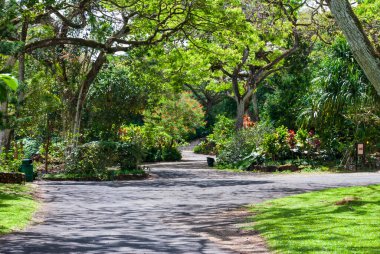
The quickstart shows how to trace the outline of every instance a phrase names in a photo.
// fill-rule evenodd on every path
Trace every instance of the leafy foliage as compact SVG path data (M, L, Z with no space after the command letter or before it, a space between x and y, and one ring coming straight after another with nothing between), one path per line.
M318 131L324 144L329 145L328 150L330 150L330 154L337 154L338 157L342 156L343 150L351 150L355 142L359 141L364 142L369 141L369 144L374 145L379 142L379 128L375 127L379 125L379 97L367 80L352 55L345 40L338 37L330 48L326 48L326 55L316 56L317 67L314 71L314 79L304 102L303 110L299 115L299 119L303 125L308 126L315 127ZM345 144L346 149L342 149L342 144Z
M215 148L215 152L218 154L226 146L230 139L235 133L235 120L228 118L223 115L219 115L218 117L217 115L217 121L213 129L213 133L208 136L207 138L208 142L210 142L215 143L216 147Z
M160 147L171 147L185 140L188 135L195 132L198 127L205 125L204 118L204 113L201 104L192 98L189 93L183 93L172 98L163 98L151 109L145 110L143 114L145 130L150 137L150 142Z
M4 152L0 154L0 171L5 172L18 172L20 166L22 161L21 159L14 158L13 155L13 151L7 152L9 153Z
M122 66L122 62L114 60L99 74L94 84L90 89L84 115L85 139L89 141L94 140L110 140L117 141L117 132L126 121L140 121L139 113L143 110L149 97L149 93L154 92L148 85L134 83L130 78L130 72L126 67Z
M143 114L144 126L139 126L133 125L125 126L120 129L120 138L125 141L138 143L144 150L146 161L162 161L181 160L181 155L177 147L180 143L185 141L190 134L195 133L196 129L204 125L204 113L200 104L187 93L183 93L171 98L163 98L151 109L145 110Z
M1 74L0 72L0 102L3 102L7 100L7 87L14 91L17 90L18 85L18 81L12 76L9 74Z
M319 15L307 8L304 1L296 0L268 1L205 0L185 1L155 0L143 1L17 1L0 1L0 73L1 126L1 145L5 147L4 165L10 165L14 158L9 154L13 144L24 143L25 156L29 156L37 150L48 158L65 157L73 145L87 144L74 152L79 172L88 170L100 176L106 167L104 153L110 155L110 161L119 156L132 159L115 159L122 167L131 168L143 157L151 161L178 160L181 156L177 146L193 138L210 134L195 150L217 154L221 164L244 168L250 163L268 163L299 155L311 157L316 150L328 159L352 158L354 142L363 141L372 154L379 150L379 98L356 63L345 41L331 32L333 25L328 12ZM379 3L372 0L358 1L354 9L378 52ZM251 129L236 132L235 127L240 127L241 115L248 113L261 122ZM95 140L116 142L122 140L123 144L108 149L106 144L91 144ZM17 74L20 80L18 88L14 78L6 73ZM314 26L315 20L324 24L329 30ZM331 46L321 43L317 38L334 42ZM319 134L311 136L306 130L312 129ZM68 161L68 168L75 170L75 164ZM208 125L204 124L206 112ZM310 13L317 14L310 19ZM238 121L231 119L237 115Z
M272 131L273 128L266 122L262 122L253 127L239 130L236 134L228 140L222 150L221 149L217 158L217 163L222 167L241 168L246 169L257 159L261 160L254 154L261 150L261 146L264 141L263 137ZM245 161L250 157L249 162ZM250 164L245 167L246 163Z
M143 155L141 149L137 144L122 142L123 143L104 141L99 142L91 142L74 148L67 162L66 167L67 172L79 175L98 178L99 179L104 180L108 179L109 172L107 168L114 166L119 165L121 169L136 169L141 160Z
M280 159L285 159L289 157L290 151L290 147L288 142L289 138L289 134L287 128L283 126L276 128L274 132L269 134L265 134L262 146L264 154L271 157L273 160Z

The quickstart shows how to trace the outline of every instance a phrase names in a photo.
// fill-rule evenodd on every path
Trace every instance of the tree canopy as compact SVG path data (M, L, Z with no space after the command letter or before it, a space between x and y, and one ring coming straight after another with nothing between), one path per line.
M346 144L376 135L379 122L378 108L380 71L379 16L380 5L374 0L353 2L332 0L314 1L290 0L186 0L180 1L158 0L88 0L72 1L50 0L1 0L0 5L0 99L1 122L0 142L6 151L19 150L31 140L39 144L40 150L47 157L55 152L48 147L59 146L64 160L82 144L99 140L117 142L121 140L120 131L127 126L139 126L170 137L173 143L164 148L170 150L191 137L210 134L220 124L218 115L233 116L236 131L265 121L279 135L285 130L281 125L291 129L309 128L318 130L320 137L329 142L335 137ZM150 152L162 155L160 148L149 145ZM203 124L203 111L206 116L207 124ZM164 121L164 112L171 112ZM194 112L188 112L185 108L194 108ZM267 139L273 140L275 134Z

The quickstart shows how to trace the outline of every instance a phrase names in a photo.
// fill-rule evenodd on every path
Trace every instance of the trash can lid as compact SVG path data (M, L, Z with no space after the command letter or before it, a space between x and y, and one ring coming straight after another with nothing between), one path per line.
M32 163L34 161L31 159L23 159L22 162L22 164L25 164L23 165L27 164L28 165Z

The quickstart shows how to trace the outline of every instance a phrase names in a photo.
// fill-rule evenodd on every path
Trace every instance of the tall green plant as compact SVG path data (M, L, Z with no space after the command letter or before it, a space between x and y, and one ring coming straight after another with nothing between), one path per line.
M0 74L0 80L6 85L1 84L1 81L0 84L0 101L2 102L6 100L7 94L7 88L8 86L11 90L16 91L18 87L18 81L14 77L9 74L3 74Z
M339 144L335 146L340 147L339 143L344 142L348 147L353 147L354 142L370 140L374 143L379 143L379 129L380 99L356 62L345 40L337 37L332 46L321 46L318 48L319 54L314 55L314 67L313 75L314 77L311 88L305 98L303 108L299 116L301 125L316 128L317 132L324 140L324 144ZM338 142L331 142L334 140Z

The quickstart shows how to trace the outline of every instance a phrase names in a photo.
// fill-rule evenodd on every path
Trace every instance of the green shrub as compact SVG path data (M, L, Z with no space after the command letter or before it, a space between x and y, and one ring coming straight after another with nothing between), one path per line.
M277 128L276 128L275 132L271 133L268 133L264 135L264 139L262 144L262 148L265 155L271 158L275 161L278 160L283 160L288 159L291 155L290 145L289 145L288 141L289 135L288 130L286 127L282 126Z
M220 115L216 117L217 121L213 129L213 133L208 136L207 139L210 143L211 142L215 143L216 147L215 146L215 151L217 154L221 151L225 149L225 147L233 136L234 136L235 132L235 120L226 117L222 115Z
M149 128L149 125L140 126L132 125L124 126L121 131L120 139L130 144L135 144L135 149L138 148L140 149L134 154L142 155L138 157L138 160L142 160L148 162L171 161L176 161L181 159L181 154L177 147L178 144L171 138L169 134L162 130Z
M253 127L240 130L228 141L226 143L223 148L219 153L217 158L219 166L224 166L236 168L242 167L240 163L247 164L248 160L254 161L252 156L257 153L262 154L260 152L260 147L263 142L263 137L274 130L269 123L261 122ZM241 162L245 160L245 163ZM253 157L255 158L258 156Z
M144 159L145 162L157 162L162 161L161 153L159 148L155 147L150 147L145 150Z
M160 148L156 147L152 147L148 149L147 149L145 153L144 161L149 162L171 161L176 161L181 160L182 156L180 151L175 147L168 147Z
M141 147L133 143L121 142L123 143L106 141L95 141L76 147L72 152L66 163L66 168L67 172L72 173L80 174L84 176L92 176L103 180L108 178L108 174L107 166L108 167L119 165L121 169L135 169L143 156Z
M22 160L13 158L13 154L7 153L2 152L1 154L0 152L0 172L18 172L20 167L22 163Z
M24 138L26 139L22 139L23 147L24 154L25 158L31 158L33 154L35 154L39 153L40 148L41 144L38 140L30 138Z
M218 155L217 158L217 163L221 166L226 166L235 168L235 165L238 163L251 153L255 148L255 147L251 142L250 144L250 140L246 139L246 130L242 130L238 132L237 133L232 139L225 143L222 150L220 150Z
M295 137L297 141L297 146L303 149L307 149L307 148L309 145L308 141L307 141L309 136L308 132L304 129L300 128L297 132L295 136Z
M11 146L12 148L8 151L6 152L4 147L3 150L0 154L0 172L18 172L20 165L21 167L23 155L22 151L20 147L16 153L13 142ZM19 154L18 155L17 159L15 155L15 154Z
M120 168L123 169L135 169L142 160L143 156L143 149L139 144L133 143L122 142L117 144L117 160L120 164Z
M108 155L115 151L116 145L115 143L111 148L111 142L90 142L77 147L73 149L69 159L67 160L66 165L66 169L69 173L73 173L80 174L86 176L93 176L97 177L101 179L105 179L107 175L107 166L112 165L113 161Z
M193 152L199 154L204 154L211 155L215 154L216 146L216 144L212 141L204 140L194 147Z
M167 148L163 148L161 151L162 160L165 161L177 161L181 160L182 156L180 151L175 147L165 147Z
M244 158L240 161L235 164L235 168L237 168L241 170L246 170L252 166L253 165L260 165L264 163L265 162L265 158L263 154L262 153L257 151L253 151L253 152Z
M156 103L154 108L148 108L143 113L144 121L144 125L142 126L146 142L149 146L166 147L172 147L183 142L188 139L189 136L196 133L196 130L205 125L204 118L204 113L201 105L197 100L193 99L189 93L180 93L182 94L172 96L168 95L164 97Z
M59 140L53 139L49 147L49 160L50 162L55 161L62 162L64 158L65 145L64 142L63 142ZM41 145L38 153L42 155L45 155L45 145Z

